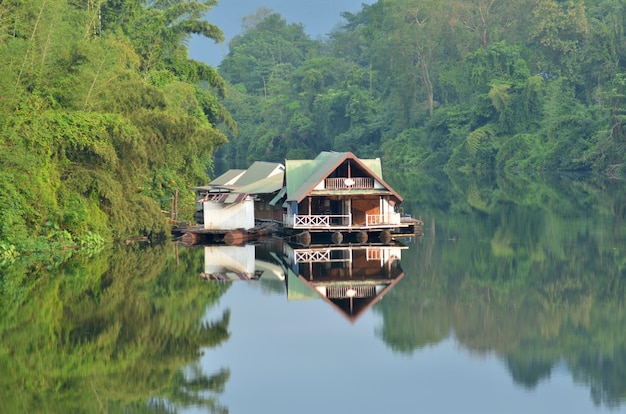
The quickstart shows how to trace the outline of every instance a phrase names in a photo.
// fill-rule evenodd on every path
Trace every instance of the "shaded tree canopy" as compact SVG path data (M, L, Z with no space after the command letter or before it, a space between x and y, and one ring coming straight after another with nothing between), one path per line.
M321 150L353 151L360 157L381 156L386 164L424 169L526 171L586 171L618 173L622 171L626 139L623 126L623 95L625 4L616 0L557 1L553 0L526 0L511 2L498 0L381 0L356 12L343 13L344 24L325 39L307 40L298 25L287 25L278 14L265 10L250 18L246 31L231 42L229 53L218 67L235 92L225 105L239 118L239 132L218 155L237 165L262 158L280 160L286 157L309 156Z
M189 58L186 43L191 34L200 35L212 41L223 41L223 35L218 27L202 19L216 0L180 1L124 1L78 2L63 0L38 0L27 2L8 0L0 4L0 195L0 247L2 251L33 252L49 244L70 245L94 244L140 235L164 236L169 231L162 210L169 210L171 196L177 190L181 191L181 205L193 209L193 196L187 188L206 182L214 151L227 140L224 131L236 131L236 124L222 103L226 90L225 82L215 69Z

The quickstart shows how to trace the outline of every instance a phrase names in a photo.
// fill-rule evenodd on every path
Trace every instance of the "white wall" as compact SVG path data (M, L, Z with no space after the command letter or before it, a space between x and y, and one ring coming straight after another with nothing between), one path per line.
M204 202L204 228L208 230L229 230L241 228L248 229L254 227L254 203L252 198L248 197L243 202L232 204L209 202Z

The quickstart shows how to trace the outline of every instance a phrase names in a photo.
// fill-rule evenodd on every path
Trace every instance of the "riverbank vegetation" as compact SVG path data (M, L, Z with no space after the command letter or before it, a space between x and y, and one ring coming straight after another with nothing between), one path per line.
M206 183L214 157L236 167L253 161L311 157L323 150L351 151L360 157L382 157L384 164L403 169L458 171L579 171L623 176L623 161L626 154L625 104L626 6L617 0L525 0L513 2L494 0L382 0L343 15L343 23L326 38L311 39L300 24L287 23L279 14L263 9L245 19L243 32L229 43L229 52L217 69L190 59L185 41L194 34L215 42L224 39L219 27L204 20L216 0L70 2L66 0L6 0L0 6L0 261L10 261L20 254L67 247L94 247L135 236L163 237L169 232L163 211L170 209L171 196L180 189L179 207L192 211L194 202L189 187Z
M240 134L224 147L220 155L234 163L314 156L321 150L354 151L359 157L382 156L385 164L408 168L459 170L623 172L626 137L624 109L626 38L625 31L626 5L617 0L526 0L511 2L495 0L380 0L355 13L344 13L343 25L324 40L310 40L299 25L286 23L279 15L264 10L247 20L247 29L230 43L230 52L218 68L233 87L227 106L239 123Z
M171 196L175 190L206 182L214 150L227 139L217 126L235 129L235 123L220 102L225 92L225 83L214 68L189 59L185 41L192 33L220 42L224 36L217 27L201 19L214 4L216 0L145 2L141 0L90 2L69 2L65 0L6 0L0 7L0 260L12 260L16 255L66 247L95 247L109 242L139 235L160 238L170 232L162 209L169 209ZM180 205L193 209L192 195L182 191Z

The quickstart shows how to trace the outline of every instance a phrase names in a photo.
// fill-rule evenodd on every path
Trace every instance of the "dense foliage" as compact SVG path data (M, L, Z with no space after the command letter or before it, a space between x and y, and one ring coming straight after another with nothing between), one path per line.
M179 188L182 193L181 206L193 207L189 186L205 183L213 151L227 139L217 126L235 127L234 122L220 102L226 85L215 69L189 59L185 41L192 33L219 41L223 39L221 30L201 19L216 0L180 1L125 1L77 2L65 0L8 0L0 3L0 260L10 259L19 253L37 251L49 246L99 245L106 241L141 235L164 236L168 231L166 218L160 211L169 209L172 194Z
M381 156L386 163L400 167L441 168L453 170L562 171L620 171L626 153L624 120L626 3L620 0L381 0L355 13L344 13L345 24L326 40L308 40L301 26L287 23L276 14L263 11L251 18L245 31L230 43L230 52L218 68L234 90L226 106L238 120L240 135L225 146L221 156L234 164L259 159L277 160L315 155L321 150L352 151L360 157Z

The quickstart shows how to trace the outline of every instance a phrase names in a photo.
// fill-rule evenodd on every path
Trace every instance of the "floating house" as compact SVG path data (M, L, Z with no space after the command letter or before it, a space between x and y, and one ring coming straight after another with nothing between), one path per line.
M421 235L423 224L420 220L402 214L400 205L404 199L382 178L381 159L360 159L350 152L322 152L313 160L286 160L285 164L255 161L247 170L230 170L210 182L207 186L195 187L197 198L196 220L201 227L187 230L187 236L194 236L191 244L196 244L200 237L202 242L225 242L229 244L241 243L272 232L276 225L293 240L302 245L331 242L338 245L343 242L362 243L373 241L387 243L397 237Z
M223 242L230 244L236 244L250 240L262 235L271 234L271 223L281 218L282 212L280 208L277 209L269 203L282 189L284 181L284 166L278 163L258 162L253 163L247 170L236 169L230 170L215 179L205 186L194 187L197 202L195 218L200 227L187 229L182 236L184 241L187 236L188 244Z
M297 237L299 243L306 245L310 244L312 239L319 236L330 237L334 243L339 244L348 237L350 241L363 243L373 239L388 242L395 236L415 235L421 233L422 221L403 216L399 210L399 206L404 199L389 185L382 178L381 159L360 159L350 152L322 152L314 160L286 160L283 188L269 204L283 206L282 229Z
M247 170L231 169L205 186L193 188L197 195L197 208L196 219L207 230L228 230L240 228L248 230L256 226L256 220L273 218L270 207L268 202L282 189L284 176L284 168L283 164L256 161Z

